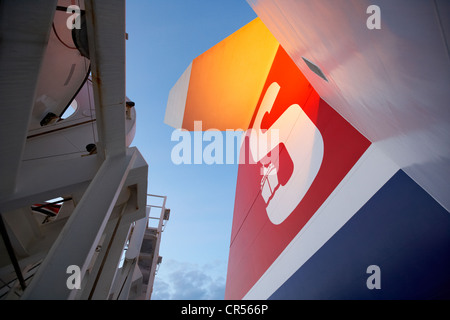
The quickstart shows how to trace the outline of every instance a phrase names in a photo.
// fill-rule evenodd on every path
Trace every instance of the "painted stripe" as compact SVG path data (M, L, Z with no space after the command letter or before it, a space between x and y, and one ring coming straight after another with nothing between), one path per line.
M403 171L399 170L367 203L363 208L296 272L269 298L273 299L450 299L450 214ZM372 264L379 268L376 274L368 269ZM376 283L378 288L369 289L367 283Z
M393 176L400 168L396 165L379 150L376 144L372 144L315 214L256 283L245 296L244 299L267 299L315 253Z

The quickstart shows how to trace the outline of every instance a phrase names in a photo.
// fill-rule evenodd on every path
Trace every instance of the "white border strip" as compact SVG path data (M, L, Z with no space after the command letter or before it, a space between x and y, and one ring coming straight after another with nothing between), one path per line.
M309 259L377 192L400 168L374 144L372 144L314 215L257 282L242 299L253 300L267 299L286 281Z
M176 83L172 88L169 93L164 122L169 125L176 129L180 129L182 126L184 116L189 85L192 66L192 62L181 76Z

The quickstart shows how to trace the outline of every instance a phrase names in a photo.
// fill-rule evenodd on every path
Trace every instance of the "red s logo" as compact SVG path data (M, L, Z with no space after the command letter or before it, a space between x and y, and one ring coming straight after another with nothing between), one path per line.
M270 114L280 89L279 83L273 82L267 89L255 119L253 128L250 132L250 150L254 161L260 163L262 167L261 194L266 204L266 212L271 222L277 225L283 222L297 206L308 190L315 178L322 163L324 148L322 136L317 128L298 104L292 104L283 113L268 129L263 129L264 116ZM268 136L275 147L267 152L261 149L262 142L268 141Z

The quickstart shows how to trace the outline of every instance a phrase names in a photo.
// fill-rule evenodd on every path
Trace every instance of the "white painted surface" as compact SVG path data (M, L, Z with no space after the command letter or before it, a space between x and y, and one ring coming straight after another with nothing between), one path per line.
M450 2L443 0L431 1L391 0L297 0L247 0L253 9L285 49L321 97L372 142L378 142L378 146L390 157L413 179L435 198L442 205L450 211L450 89L450 61L449 54L450 34ZM366 23L370 16L366 11L370 5L380 6L381 29L368 29ZM327 78L328 83L309 69L302 57L306 58L321 68Z
M183 120L186 102L191 72L192 67L192 63L191 63L170 91L167 104L165 118L163 122L175 128L181 128Z

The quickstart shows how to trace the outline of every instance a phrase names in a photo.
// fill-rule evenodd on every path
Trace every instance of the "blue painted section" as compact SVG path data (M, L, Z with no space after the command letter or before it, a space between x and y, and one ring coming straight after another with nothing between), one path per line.
M272 299L450 299L450 213L441 206L425 191L404 173L400 170L320 249L269 298ZM371 275L366 272L369 265L378 265L380 269L380 289L368 290L366 282Z

